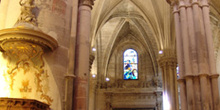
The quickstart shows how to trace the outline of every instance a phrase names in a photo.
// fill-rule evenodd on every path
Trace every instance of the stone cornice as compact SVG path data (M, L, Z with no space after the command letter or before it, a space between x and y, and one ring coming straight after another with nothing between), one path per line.
M94 6L94 1L96 0L79 0L79 6L84 5L88 6L92 8L93 4Z

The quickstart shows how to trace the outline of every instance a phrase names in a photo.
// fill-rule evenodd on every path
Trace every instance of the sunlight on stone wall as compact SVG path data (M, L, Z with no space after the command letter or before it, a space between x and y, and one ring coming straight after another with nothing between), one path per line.
M1 51L0 53L0 88L1 92L0 93L0 97L10 97L10 88L8 79L10 78L6 78L5 75L5 74L7 71L7 63L5 59L3 57Z
M170 105L171 107L167 93L163 93L163 110L170 110Z
M5 25L5 28L9 28L13 27L18 18L20 14L20 8L19 1L21 0L9 0L9 3L7 13L9 13L5 15L8 15L4 17L6 17Z

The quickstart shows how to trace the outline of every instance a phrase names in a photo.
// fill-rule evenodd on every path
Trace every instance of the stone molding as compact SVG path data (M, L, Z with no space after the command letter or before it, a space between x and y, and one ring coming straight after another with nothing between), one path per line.
M188 3L183 0L166 0L171 6L178 5L181 7L190 7L194 5L198 5L202 7L209 7L208 3L211 1L207 0L207 3L204 3L203 1L203 5L201 1L194 1L190 0ZM180 4L180 2L185 3L183 4L180 5ZM189 5L186 5L187 4Z
M214 78L218 78L219 76L219 74L209 74L206 73L202 74L190 75L186 75L181 78L178 79L178 82L181 82L186 80L187 79L191 78L192 79L196 77L199 77L197 78L201 77Z
M79 6L86 5L84 6L89 6L91 9L94 4L94 0L79 0Z
M106 90L104 91L105 101L105 108L106 110L110 110L113 106L113 108L116 107L116 108L121 107L129 107L127 106L134 107L147 107L158 108L160 110L160 109L162 105L162 90L158 90L142 89L144 90L138 89L116 89L114 90ZM146 101L150 103L143 103L141 102L146 102Z
M46 104L38 101L36 100L29 99L25 99L9 98L0 98L0 109L3 110L50 110L49 105Z
M48 51L49 50L51 51L56 50L54 49L58 47L58 44L56 40L48 35L40 31L36 31L32 29L27 29L23 27L16 27L18 28L13 28L0 30L0 39L1 47L1 51L5 51L4 46L5 43L8 42L13 42L18 41L18 42L22 41L23 42L27 42L35 44L41 46L44 51Z

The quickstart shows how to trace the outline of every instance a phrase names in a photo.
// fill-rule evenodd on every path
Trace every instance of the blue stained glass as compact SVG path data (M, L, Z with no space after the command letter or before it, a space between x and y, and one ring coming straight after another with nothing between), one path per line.
M134 79L138 79L138 57L137 52L133 49L127 49L124 53L123 55L124 59L124 78L125 80L132 79L130 80Z

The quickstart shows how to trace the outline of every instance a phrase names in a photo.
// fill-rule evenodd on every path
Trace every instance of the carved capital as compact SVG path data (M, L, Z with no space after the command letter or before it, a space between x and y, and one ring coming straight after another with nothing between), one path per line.
M176 68L177 64L177 58L172 56L168 57L170 56L163 56L165 57L160 57L158 60L160 66L162 67L166 66L170 66L174 68Z
M185 79L184 78L181 78L177 79L178 83L185 83Z
M165 0L172 6L178 4L178 0Z
M203 77L209 77L209 74L205 73L202 73L198 75L200 78Z
M196 76L192 75L185 75L185 79L187 80L188 79L192 79Z
M176 67L177 63L176 51L172 49L164 49L162 54L159 54L158 62L161 67L165 66L169 66Z
M218 78L219 76L219 74L212 74L211 73L210 78L215 79L213 78Z
M79 3L79 5L84 5L88 6L92 8L92 7L94 4L94 0L80 0Z

